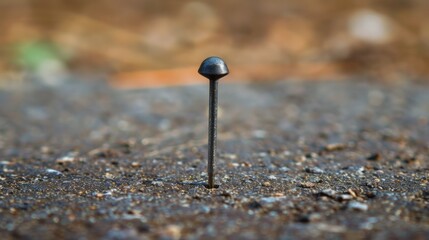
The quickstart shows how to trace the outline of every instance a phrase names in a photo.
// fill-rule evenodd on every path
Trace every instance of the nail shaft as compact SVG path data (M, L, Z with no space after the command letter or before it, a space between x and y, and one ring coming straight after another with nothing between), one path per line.
M216 155L217 133L217 115L218 103L217 105L218 99L218 81L210 78L209 101L209 116L208 139L208 188L214 188L214 163Z
M216 157L217 133L217 120L218 98L218 80L227 75L229 72L228 68L224 61L221 58L212 56L206 59L202 62L197 72L210 80L209 97L209 115L208 138L208 163L207 167L208 177L208 182L207 187L210 189L218 187L218 185L215 185L214 168Z

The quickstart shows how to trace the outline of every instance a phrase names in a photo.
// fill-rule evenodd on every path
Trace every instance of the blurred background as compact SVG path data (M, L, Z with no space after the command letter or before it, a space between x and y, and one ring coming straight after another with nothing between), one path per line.
M385 81L394 81L400 79L427 79L429 68L429 2L425 0L333 0L325 1L303 0L276 0L262 1L250 0L184 1L166 0L162 1L136 0L119 1L115 0L0 0L0 86L6 86L23 80L31 76L48 84L57 84L71 76L100 74L107 77L117 87L146 87L187 84L205 81L196 72L201 61L208 56L217 55L225 59L231 70L231 80L262 81L293 78L312 79L326 79L363 77Z

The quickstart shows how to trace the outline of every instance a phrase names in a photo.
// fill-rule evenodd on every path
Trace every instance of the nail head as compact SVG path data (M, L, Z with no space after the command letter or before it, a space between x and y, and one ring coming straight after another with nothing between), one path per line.
M218 57L213 56L206 59L202 62L198 71L199 73L205 77L210 79L211 80L217 80L225 76L229 73L229 69L225 63L222 59Z

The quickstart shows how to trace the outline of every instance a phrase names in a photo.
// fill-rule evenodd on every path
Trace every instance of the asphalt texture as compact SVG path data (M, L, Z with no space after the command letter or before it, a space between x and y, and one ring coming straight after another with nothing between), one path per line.
M218 154L215 167L217 189L206 189L208 85L136 90L117 90L98 82L74 82L52 87L30 84L16 89L0 90L0 234L2 239L233 239L429 239L429 84L408 82L380 83L365 81L286 81L261 84L228 84L226 79L219 84Z

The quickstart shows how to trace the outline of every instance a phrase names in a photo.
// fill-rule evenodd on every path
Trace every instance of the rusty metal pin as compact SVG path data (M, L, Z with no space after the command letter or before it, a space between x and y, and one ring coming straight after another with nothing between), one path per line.
M209 99L209 113L208 136L208 165L207 169L208 173L208 188L215 188L214 179L214 164L216 155L217 133L217 120L218 98L218 80L225 76L229 73L229 69L225 63L221 58L217 57L209 57L202 62L198 72L202 75L210 80Z

